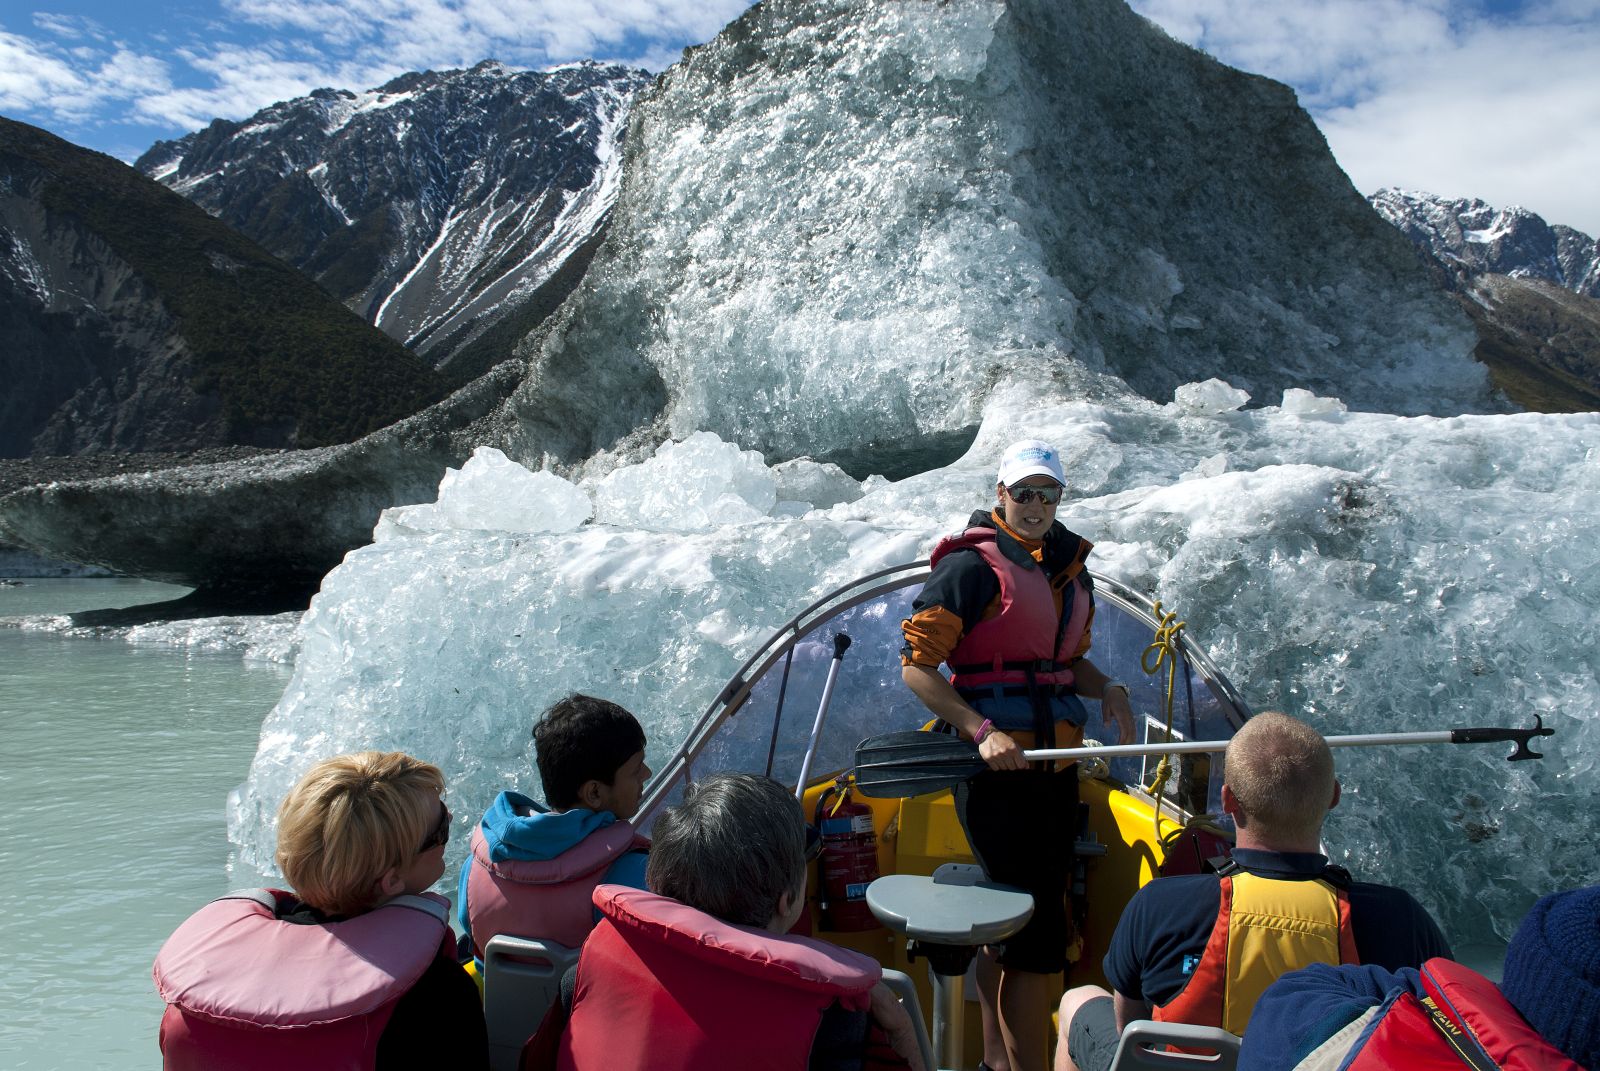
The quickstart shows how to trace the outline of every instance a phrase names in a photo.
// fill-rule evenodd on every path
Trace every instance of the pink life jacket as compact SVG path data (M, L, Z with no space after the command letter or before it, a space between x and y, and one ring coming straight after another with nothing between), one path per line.
M1536 1032L1492 982L1471 969L1449 960L1437 958L1427 961L1419 971L1421 995L1407 991L1378 1011L1377 1027L1367 1026L1361 1033L1360 1048L1341 1063L1352 1071L1380 1071L1401 1066L1409 1071L1470 1071L1473 1067L1501 1071L1584 1071L1581 1067Z
M994 528L974 527L938 542L930 558L934 567L946 554L959 549L976 550L995 573L1000 585L1000 612L967 630L947 660L954 673L951 683L959 690L985 685L1027 685L1031 668L1035 683L1071 686L1075 677L1068 664L1077 658L1092 608L1092 598L1081 571L1062 595L1070 603L1065 621L1058 610L1048 575L1036 564L1026 567L1008 558L998 547Z
M595 831L552 860L493 860L480 824L471 834L467 900L469 922L476 955L480 960L491 937L502 933L550 941L577 949L595 926L592 895L613 862L628 851L648 847L648 840L636 834L630 822L620 820Z
M561 1037L557 1066L562 1071L584 1068L636 1071L803 1071L824 1011L837 1001L850 1012L868 1009L871 989L881 978L882 968L873 958L826 942L729 924L665 896L616 885L601 885L593 892L604 917L582 949L569 1024Z
M278 912L298 904L288 891L260 889L219 898L193 914L165 941L152 967L156 987L168 1006L158 1035L167 1071L202 1071L226 1067L238 1071L271 1071L288 1067L314 1067L320 1071L373 1069L380 1038L397 1002L442 954L453 959L446 898L432 894L399 896L347 921L303 925L279 919Z

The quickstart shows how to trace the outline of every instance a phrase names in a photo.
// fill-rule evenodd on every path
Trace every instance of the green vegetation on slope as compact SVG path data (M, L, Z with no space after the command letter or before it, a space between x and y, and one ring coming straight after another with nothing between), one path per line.
M292 432L292 445L304 447L349 441L421 409L445 394L446 382L422 360L338 303L308 278L175 193L112 158L80 148L33 127L0 118L0 153L33 164L40 180L37 196L48 212L96 234L155 290L176 320L194 358L194 389L220 398L233 441L263 443Z

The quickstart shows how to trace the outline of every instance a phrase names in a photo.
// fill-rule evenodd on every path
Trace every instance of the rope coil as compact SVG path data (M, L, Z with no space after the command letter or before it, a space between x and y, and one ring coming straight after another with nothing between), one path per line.
M1141 669L1151 677L1159 673L1164 663L1166 668L1164 744L1172 742L1175 697L1179 656L1179 638L1186 622L1176 620L1177 615L1172 612L1164 612L1162 604L1158 599L1151 608L1159 623L1152 641L1141 654L1140 661ZM1162 834L1162 791L1172 774L1171 754L1161 756L1154 778L1146 790L1154 800L1154 832L1156 843L1165 843Z

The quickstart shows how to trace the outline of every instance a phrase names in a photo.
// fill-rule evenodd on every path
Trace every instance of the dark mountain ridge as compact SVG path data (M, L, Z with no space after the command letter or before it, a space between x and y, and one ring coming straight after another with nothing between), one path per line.
M177 450L228 445L303 447L350 441L415 411L443 396L443 379L414 356L331 299L311 280L182 198L112 158L80 148L31 126L0 118L0 371L9 387L0 398L0 456Z

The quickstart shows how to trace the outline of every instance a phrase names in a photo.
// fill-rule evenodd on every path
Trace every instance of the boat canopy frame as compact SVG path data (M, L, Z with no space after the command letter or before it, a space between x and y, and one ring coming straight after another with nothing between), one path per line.
M647 786L638 813L645 822L677 786L693 783L695 762L730 719L738 715L759 683L802 642L840 615L886 595L926 582L931 570L929 560L923 559L884 568L850 581L816 599L770 635L723 686L671 755L658 768ZM1231 727L1236 730L1251 714L1248 705L1207 654L1180 629L1171 640L1186 684L1196 675L1205 681ZM1091 571L1097 603L1107 603L1150 629L1153 634L1164 625L1156 603L1142 593L1113 578ZM782 700L774 713L774 738Z

